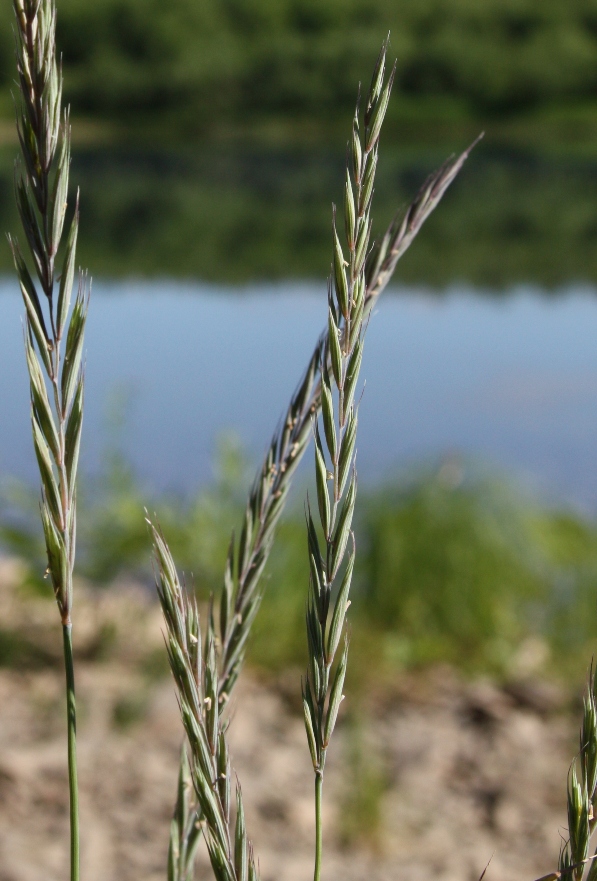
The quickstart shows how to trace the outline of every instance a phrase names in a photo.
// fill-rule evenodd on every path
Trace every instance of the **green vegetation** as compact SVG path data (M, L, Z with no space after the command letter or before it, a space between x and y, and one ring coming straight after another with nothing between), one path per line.
M350 679L353 690L371 686L372 678L388 684L397 672L447 662L468 673L483 671L506 677L549 671L579 679L595 649L594 609L597 586L597 524L570 511L540 507L508 489L506 481L475 476L475 468L465 468L462 482L451 480L451 465L425 469L378 489L361 487L356 523L357 559L353 597ZM150 585L149 538L141 510L149 495L122 461L113 456L104 477L92 486L83 484L79 506L82 530L77 564L79 574L98 586L128 574ZM247 471L232 447L226 446L217 482L190 499L157 497L150 503L181 566L203 602L220 588L231 523L239 521ZM265 575L266 591L261 610L254 623L249 655L252 665L273 673L287 667L303 667L305 659L304 608L308 568L305 558L304 511L296 506L281 523ZM0 534L4 548L29 560L28 582L32 588L43 569L43 544L37 532L37 494L14 485L4 494Z
M430 0L201 0L171 0L167 4L151 0L62 0L57 38L64 54L66 94L75 114L123 124L150 122L155 132L223 134L235 128L266 126L275 133L290 126L293 136L312 137L314 132L344 119L352 110L354 82L368 81L370 61L388 29L392 36L392 52L398 56L397 97L389 111L389 121L417 128L522 114L541 115L556 108L568 117L571 107L595 106L597 79L597 13L591 0ZM10 15L0 20L0 86L7 94L14 67Z
M340 202L343 153L330 151L205 149L197 150L87 150L74 153L73 176L85 193L85 211L81 219L79 249L84 265L92 265L98 276L164 276L236 283L265 279L323 278L329 267L330 201ZM441 288L458 281L496 289L527 281L548 289L577 280L597 283L597 171L595 158L538 157L523 151L495 152L484 142L473 154L459 184L446 195L450 210L436 213L428 220L424 234L399 264L398 281ZM416 152L389 150L381 156L376 195L378 234L397 208L404 205L432 168L436 167L450 147L440 147ZM0 229L14 228L16 219L12 196L14 150L0 151ZM9 250L0 249L0 272L11 270Z
M259 864L247 834L240 782L231 814L233 776L227 737L232 694L252 635L252 661L263 669L303 665L302 694L306 731L315 776L315 881L320 881L323 839L322 793L326 755L342 701L349 641L344 618L352 601L356 609L354 683L379 691L398 670L445 662L468 671L486 670L500 677L528 675L555 661L561 674L572 670L594 640L577 616L590 618L597 568L597 529L568 515L533 509L483 481L465 482L462 466L451 461L411 485L372 493L355 522L357 390L367 320L399 261L466 161L470 149L443 164L375 245L370 218L380 134L396 70L385 70L388 40L384 42L365 101L356 100L344 186L345 248L339 239L334 208L332 269L328 292L328 321L250 487L239 534L224 545L241 482L239 472L193 502L172 501L157 514L142 516L141 493L131 472L116 453L109 457L108 480L87 511L78 571L102 582L148 559L147 544L152 545L154 577L165 626L166 649L185 732L168 854L168 877L173 881L193 878L195 847L203 834L216 881L259 881ZM69 113L62 113L62 70L56 56L54 0L14 0L18 87L17 124L22 164L16 166L16 202L35 282L16 239L8 237L26 311L24 332L34 446L41 480L42 544L30 520L31 496L18 487L0 524L5 546L30 558L29 589L44 570L57 602L62 628L66 685L71 881L79 881L79 827L74 660L72 618L78 494L77 471L83 412L83 341L89 298L87 277L81 273L77 297L71 305L79 215L78 191L64 244L70 161ZM257 105L266 112L290 107L298 119L313 97L323 113L329 105L317 90L326 85L336 111L344 105L335 83L346 80L345 60L358 64L365 41L347 44L337 55L325 30L339 21L374 31L362 3L306 7L304 2L255 7L233 2L210 6L108 3L83 10L65 1L64 36L72 91L80 109L106 115L156 113L189 129L198 128L189 114L202 110L207 121L256 110L241 84L248 69L253 90L256 70L241 64L253 51L268 59L266 98ZM569 843L561 850L560 867L582 881L597 800L597 721L592 673L581 735L582 785L573 767L568 780ZM287 518L288 539L270 555L295 471L314 434L317 527L308 498L302 515ZM372 760L365 771L359 744L355 745L355 810L372 819L362 830L374 843L382 792L381 773ZM426 96L441 92L456 70L445 66L452 43L440 40L439 63L399 71L404 89ZM528 85L514 96L485 82L481 108L492 112L536 105L539 97ZM148 705L143 688L115 703L112 723L123 729L142 719ZM322 81L306 76L304 49L321 30L328 63ZM507 20L509 40L538 39L537 28L563 22L519 15ZM443 8L430 3L428 21L412 8L414 22L434 52L436 21L444 37ZM30 645L1 631L0 662L24 665ZM482 51L485 19L467 6L464 17ZM98 631L94 657L105 656L115 631L109 626ZM550 46L552 62L571 67L570 47ZM168 541L181 564L197 574L193 591L179 575ZM198 66L194 38L197 30L212 42ZM219 39L225 25L247 45ZM310 36L296 46L287 24ZM364 549L356 568L353 526ZM159 675L152 657L146 657L146 677ZM464 114L476 107L472 79ZM265 593L259 581L266 570L274 588ZM573 51L580 57L584 46L577 33ZM223 584L214 575L225 558ZM276 64L276 48L291 65ZM588 36L593 22L586 15L582 25ZM280 93L270 105L272 83ZM255 634L250 631L262 605ZM568 89L580 88L573 75Z

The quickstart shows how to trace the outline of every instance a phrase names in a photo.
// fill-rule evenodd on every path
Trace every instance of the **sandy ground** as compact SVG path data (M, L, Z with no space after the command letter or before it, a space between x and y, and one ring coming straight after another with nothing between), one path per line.
M355 786L349 758L355 735L346 723L340 726L326 773L326 846L323 869L325 881L440 878L476 881L490 858L487 880L530 881L554 869L565 820L565 784L567 767L575 751L577 718L564 708L563 696L545 683L527 683L500 690L488 682L463 683L445 670L420 679L403 680L390 700L377 704L361 732L361 751L384 778L378 826L362 841L346 842L348 799ZM140 590L122 586L99 598L87 597L79 602L78 691L80 710L79 741L82 835L82 876L85 881L155 881L164 879L168 832L182 735L172 683L153 671L162 648L158 612ZM23 599L9 585L18 579L18 566L0 565L0 627L26 633L48 662L25 670L0 669L0 881L52 881L68 877L68 822L61 668L55 609L51 603ZM253 678L246 678L239 690L231 733L231 751L246 800L248 828L260 860L263 881L298 881L312 876L312 779L303 726L293 702L288 678L276 687ZM203 851L198 862L197 879L212 877Z

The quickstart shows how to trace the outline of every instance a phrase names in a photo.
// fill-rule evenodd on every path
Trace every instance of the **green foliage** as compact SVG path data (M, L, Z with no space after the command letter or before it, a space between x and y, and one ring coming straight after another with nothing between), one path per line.
M466 668L481 663L502 667L528 630L530 601L545 602L547 592L534 562L529 516L523 508L499 499L499 490L488 486L450 486L442 477L442 469L437 476L403 489L385 491L369 499L360 540L365 545L362 581L361 613L384 635L387 658L408 666L446 660Z
M344 760L346 767L350 768L350 774L346 775L345 786L339 805L339 825L340 839L345 846L366 846L375 851L383 848L383 798L388 788L388 774L374 746L367 738L365 720L352 712L345 721L347 732Z
M166 4L155 0L64 0L61 5L58 40L64 52L67 97L75 112L128 122L157 115L179 130L213 131L235 122L266 117L281 119L307 118L327 124L351 111L353 82L368 81L370 60L387 30L392 32L392 50L398 56L397 89L402 98L390 113L397 117L434 113L441 98L443 116L461 117L511 112L571 101L593 100L597 77L597 13L591 0L442 0L265 0L171 0ZM0 21L0 83L9 86L13 54L9 15Z
M597 590L597 524L569 511L544 509L521 498L501 481L468 478L456 486L450 483L450 471L444 466L437 471L423 470L411 477L376 489L361 488L361 504L356 516L357 565L349 620L353 661L348 673L353 691L394 676L397 671L447 662L466 672L485 671L501 676L519 675L518 657L530 637L544 646L543 670L578 677L595 648L594 622ZM102 479L82 487L80 503L82 532L77 564L79 573L100 586L123 572L150 583L149 538L142 514L144 493L123 461L112 458ZM154 497L150 510L155 512L188 580L203 601L220 588L231 523L238 522L243 507L237 480L246 467L234 446L228 446L215 483L189 499ZM275 674L286 667L305 667L304 612L309 570L305 552L304 512L295 508L282 520L264 577L265 596L250 639L249 658L252 665ZM31 573L43 571L43 545L36 520L36 495L12 485L0 512L0 535L3 547L28 559ZM157 661L155 675L161 675L164 665Z
M148 696L140 691L123 696L116 701L113 708L112 717L113 723L115 727L122 730L126 730L135 724L143 721L147 713Z
M447 662L468 673L483 671L506 677L551 670L563 675L580 676L595 644L593 624L597 591L597 525L571 512L545 509L518 496L502 481L469 478L455 487L443 467L438 472L424 471L407 480L375 490L361 491L361 509L356 522L357 562L350 623L353 663L349 671L353 688L370 686L375 677L393 676L397 670ZM275 671L286 664L299 665L305 662L301 643L304 609L304 588L309 576L300 535L301 519L299 514L283 522L268 570L267 587L260 615L256 621L250 655L252 662ZM519 661L530 638L543 646L545 657L537 659L537 670L527 668Z
M247 151L205 149L198 151L85 151L74 155L73 168L85 194L85 213L81 220L79 247L83 260L104 276L131 275L192 277L223 282L322 277L329 267L329 212L325 201L341 200L342 153L273 150ZM597 197L597 177L594 159L541 158L527 153L492 153L487 143L474 152L457 186L446 195L450 211L436 212L429 220L424 234L399 264L399 282L443 287L457 281L498 289L527 280L548 289L577 280L597 282L597 231L594 208ZM381 156L376 196L379 225L374 228L375 236L448 150L444 147L415 156L405 150ZM11 228L17 220L11 212L12 150L0 152L0 228ZM9 270L9 249L0 250L0 270Z
M13 629L2 627L0 631L0 668L7 667L21 671L32 669L45 669L55 664L55 658L42 647Z

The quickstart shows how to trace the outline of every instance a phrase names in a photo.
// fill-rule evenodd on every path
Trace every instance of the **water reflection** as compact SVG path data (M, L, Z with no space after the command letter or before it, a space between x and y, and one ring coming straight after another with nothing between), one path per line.
M111 149L79 151L75 156L72 179L83 191L80 258L98 276L134 275L197 278L219 282L322 277L330 261L330 202L342 200L343 151L222 150L162 151ZM400 267L399 278L404 283L443 287L457 281L500 290L519 282L534 282L549 290L573 280L597 282L597 159L540 158L529 153L496 151L488 134ZM461 144L399 152L387 144L382 151L377 185L375 217L379 231L398 208L405 206L428 173ZM0 229L17 229L12 192L12 150L0 153ZM0 249L0 269L10 269L8 248Z

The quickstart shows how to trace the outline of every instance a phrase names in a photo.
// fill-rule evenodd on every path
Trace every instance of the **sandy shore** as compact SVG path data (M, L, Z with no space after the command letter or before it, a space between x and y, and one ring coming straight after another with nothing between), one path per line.
M359 729L360 763L375 766L379 787L371 810L379 812L378 821L367 819L368 834L356 836L350 812L355 799L354 758L355 728L343 721L326 772L326 846L323 878L380 881L387 879L475 881L491 857L487 881L529 881L554 869L565 819L565 786L567 767L575 751L578 720L565 709L562 695L545 683L528 683L501 689L484 680L466 684L445 670L400 683L391 699L377 703ZM162 646L158 610L141 590L123 585L99 597L83 594L79 600L78 689L80 710L79 741L82 829L82 877L87 881L155 881L165 878L167 840L182 733L170 678L155 675ZM46 659L23 670L0 668L0 881L52 881L67 878L68 816L59 639L52 602L26 600L10 586L19 572L5 563L1 571L0 626L28 636ZM312 876L312 778L302 721L296 710L291 676L279 684L265 683L247 676L239 689L231 732L232 757L246 796L248 828L260 860L263 881L301 881ZM205 854L201 851L196 878L211 878Z

